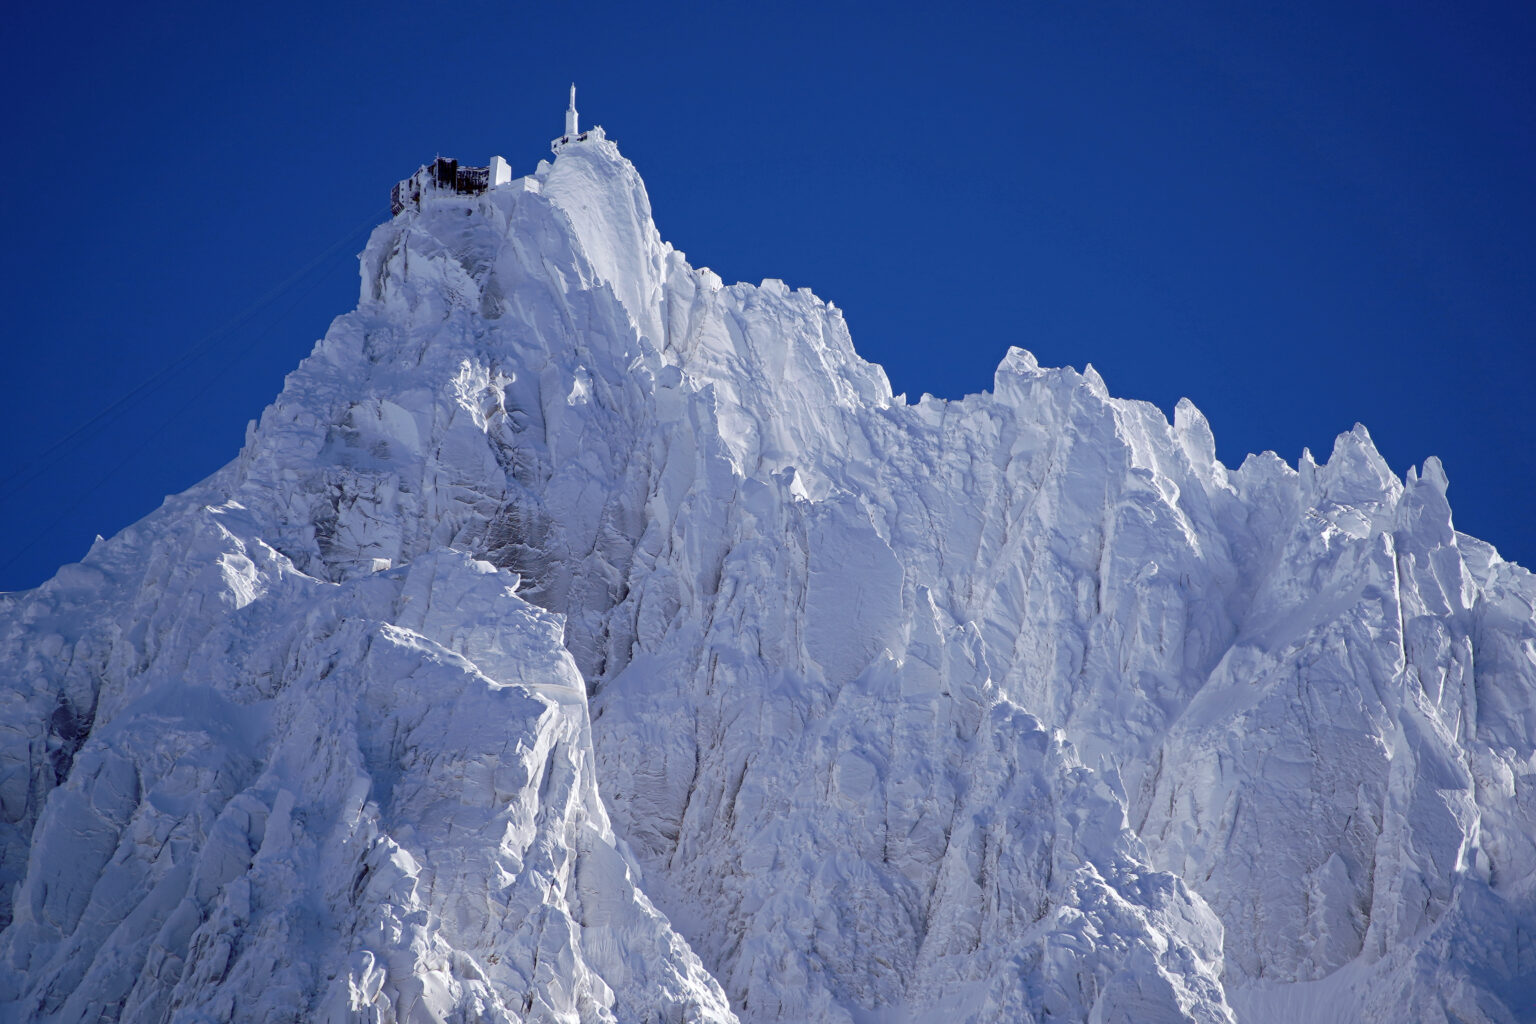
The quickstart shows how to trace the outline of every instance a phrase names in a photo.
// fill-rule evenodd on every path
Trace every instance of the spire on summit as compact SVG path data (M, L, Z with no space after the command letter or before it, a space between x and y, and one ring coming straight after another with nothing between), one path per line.
M579 129L578 116L575 99L576 89L575 84L571 83L569 105L565 113L565 130L562 136L552 141L551 151L558 154L565 145L575 142L585 142L590 138L600 140L606 138L601 127L595 126L584 131Z

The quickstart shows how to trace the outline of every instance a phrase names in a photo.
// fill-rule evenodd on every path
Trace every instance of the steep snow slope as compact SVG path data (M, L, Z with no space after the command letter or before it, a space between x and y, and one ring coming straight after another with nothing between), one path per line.
M431 197L376 231L363 256L363 295L294 374L231 465L35 591L4 598L0 864L15 916L0 936L0 997L39 1019L471 1019L1016 1020L1520 1020L1536 1013L1536 954L1524 931L1535 907L1536 580L1453 528L1439 464L1397 481L1357 427L1322 465L1258 456L1228 471L1199 412L1112 399L1094 371L1046 370L1015 348L987 394L907 405L854 350L840 312L803 289L724 284L659 239L638 174L597 137L485 196Z
M72 572L72 585L46 584L30 603L77 620L81 588L114 590L135 617L110 621L106 662L78 670L99 675L90 733L52 789L40 817L10 926L0 938L12 1014L28 1020L428 1020L615 1019L732 1020L721 992L637 888L594 791L583 682L559 642L559 620L515 596L515 576L456 552L429 553L405 568L334 587L303 576L253 533L253 518L236 502L210 506L179 498L168 505L176 525L160 537L142 523ZM49 669L35 663L23 671L41 683ZM29 696L34 707L52 699L36 687Z

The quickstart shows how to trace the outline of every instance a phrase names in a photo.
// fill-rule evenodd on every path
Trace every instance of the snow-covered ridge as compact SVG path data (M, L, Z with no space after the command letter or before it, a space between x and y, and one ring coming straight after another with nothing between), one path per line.
M854 350L842 313L804 289L725 284L660 239L637 171L598 134L526 177L472 196L428 195L375 231L362 258L362 297L290 377L234 462L35 591L0 598L0 872L8 924L0 934L0 998L25 1020L821 1020L1530 1020L1536 953L1522 937L1535 877L1536 581L1453 527L1438 462L1397 480L1360 427L1340 437L1327 461L1288 466L1271 453L1225 468L1202 415L1113 398L1096 372L1045 368L1014 348L986 394L906 405Z

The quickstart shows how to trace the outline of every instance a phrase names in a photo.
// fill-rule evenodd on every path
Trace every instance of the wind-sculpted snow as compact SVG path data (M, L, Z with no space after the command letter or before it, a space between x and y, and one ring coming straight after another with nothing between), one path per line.
M560 641L559 619L515 596L516 576L453 551L425 554L404 568L337 586L304 577L255 534L255 517L235 502L200 507L193 498L172 501L174 527L154 540L146 523L97 550L95 580L147 615L143 621L108 624L116 642L94 699L95 727L42 809L10 926L0 938L10 1019L88 1021L733 1020L722 993L634 882L593 786L584 686ZM55 582L17 601L64 612L70 595Z
M1536 1019L1536 798L1536 581L1453 527L1437 461L1398 481L1357 426L1322 465L1257 455L1229 471L1200 412L1113 399L1094 370L1047 369L1013 348L988 393L908 404L854 351L842 313L802 288L727 285L660 240L640 177L609 142L593 138L527 177L479 196L428 197L376 231L363 256L360 307L335 322L227 467L36 591L5 597L0 735L0 879L16 900L0 942L0 998L36 1020L486 1020L1001 1021L1506 1021Z

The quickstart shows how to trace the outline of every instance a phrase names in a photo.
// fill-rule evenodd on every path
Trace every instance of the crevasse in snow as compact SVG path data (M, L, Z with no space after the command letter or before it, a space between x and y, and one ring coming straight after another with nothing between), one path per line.
M907 405L854 349L840 311L779 281L727 286L659 238L641 179L612 143L594 136L527 177L476 196L429 196L375 231L362 258L362 295L288 380L234 462L34 591L0 597L0 910L0 1001L31 1020L1089 1021L1530 1020L1536 952L1528 937L1536 863L1536 581L1453 526L1437 461L1398 481L1357 426L1322 464L1261 455L1226 469L1200 412L1114 399L1094 370L1047 369L1011 349L990 393Z

